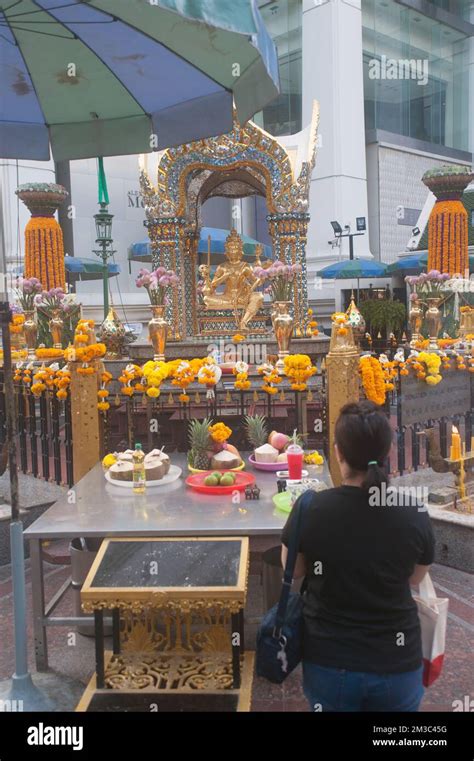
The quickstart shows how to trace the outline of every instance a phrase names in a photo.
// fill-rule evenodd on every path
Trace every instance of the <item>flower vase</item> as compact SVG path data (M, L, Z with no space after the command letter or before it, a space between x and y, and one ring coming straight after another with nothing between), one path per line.
M441 328L441 313L439 307L443 299L442 297L428 297L427 300L428 307L425 313L425 322L429 337L429 349L432 351L438 349L437 339Z
M52 316L48 323L53 342L53 348L58 349L62 349L62 339L64 324L62 317L60 315L60 310L55 308L52 312Z
M459 336L460 340L465 341L467 336L474 334L474 308L465 307L465 308L461 310L460 317Z
M151 305L152 317L148 324L149 336L153 346L154 354L154 361L165 361L165 350L168 333L168 324L164 317L165 305Z
M10 331L10 342L12 351L23 351L25 347L24 323L16 330Z
M410 346L414 348L417 342L422 338L420 333L424 315L422 306L420 302L417 300L411 302L411 305L409 313L409 319L411 334Z
M281 375L284 368L284 359L289 353L294 324L294 320L289 311L290 302L286 301L277 301L273 303L273 308L271 316L273 328L278 346L278 360L275 366Z
M24 312L25 317L25 321L23 326L24 330L26 344L28 351L28 359L36 360L36 354L35 352L37 343L38 331L38 327L35 318L35 310L29 310Z

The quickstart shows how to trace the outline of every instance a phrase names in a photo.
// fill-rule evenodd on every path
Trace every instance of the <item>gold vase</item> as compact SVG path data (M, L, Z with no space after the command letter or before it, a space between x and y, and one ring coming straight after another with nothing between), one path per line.
M423 309L419 301L411 301L411 305L409 313L409 319L411 334L410 346L414 348L417 341L421 340L422 337L420 332L424 316Z
M273 303L273 309L271 315L272 323L274 332L278 346L278 359L276 366L279 372L283 372L284 363L284 359L289 353L294 324L294 320L289 311L290 302L284 301L277 301Z
M439 307L443 299L442 297L429 297L427 300L428 307L425 313L425 322L429 337L430 342L429 347L430 350L435 350L438 348L437 341L439 332L441 328L441 313Z
M21 351L25 349L25 345L24 322L20 330L14 332L10 331L10 342L12 351Z
M38 327L35 318L35 310L29 310L24 312L25 318L24 327L23 325L26 344L28 351L28 359L36 359L35 349L36 350L38 331Z
M60 309L53 309L52 316L48 323L53 342L53 348L58 349L62 349L62 337L64 326L63 320L60 315Z
M465 308L464 311L461 311L460 315L459 338L462 340L466 340L466 336L470 334L474 334L474 307L469 308Z
M165 305L151 305L152 317L148 324L149 335L154 351L154 361L165 361L165 351L168 333L168 324L164 317Z

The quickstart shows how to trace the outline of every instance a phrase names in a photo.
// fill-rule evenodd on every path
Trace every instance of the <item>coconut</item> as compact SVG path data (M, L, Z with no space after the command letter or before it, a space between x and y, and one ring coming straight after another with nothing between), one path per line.
M145 462L145 476L147 481L156 481L162 479L166 472L164 463L159 457L155 456L155 457L149 459L148 462Z
M278 455L278 450L270 444L264 444L254 450L254 454L256 462L263 463L276 463Z
M213 469L220 470L227 469L231 469L239 467L242 463L242 459L234 454L225 449L212 456L210 468Z
M154 449L145 456L144 461L146 470L150 468L150 466L157 468L161 464L162 474L157 479L153 479L149 476L147 471L147 480L157 480L165 475L169 472L171 462L169 456L160 449Z
M165 476L169 471L171 463L169 455L166 454L162 452L160 456L160 458L165 470Z
M120 453L117 454L117 460L120 461L133 462L133 457L134 453L133 450L129 449L124 452Z
M156 449L151 450L147 455L146 453L144 460L146 464L150 459L152 459L161 456L162 452L160 449Z
M111 478L115 480L122 481L133 481L133 463L126 460L119 460L109 468L108 472Z
M286 452L284 452L279 454L278 453L277 462L287 463L288 461Z

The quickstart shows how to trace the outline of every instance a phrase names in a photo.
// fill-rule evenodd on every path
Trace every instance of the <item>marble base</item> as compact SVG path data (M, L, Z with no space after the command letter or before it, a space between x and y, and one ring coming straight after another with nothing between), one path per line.
M165 355L167 360L179 358L188 359L196 357L206 357L216 345L220 346L220 341L226 350L237 350L238 344L233 344L231 339L211 339L207 337L200 337L176 342L171 342L167 344ZM327 335L313 339L307 338L293 339L289 353L300 353L307 354L311 357L325 356L328 352L330 339ZM137 341L129 346L129 353L133 362L141 363L153 358L152 344ZM267 355L278 354L278 345L272 336L268 339L262 338L258 339L246 337L244 344L248 353L253 346L258 347L265 345ZM125 358L121 363L126 364Z

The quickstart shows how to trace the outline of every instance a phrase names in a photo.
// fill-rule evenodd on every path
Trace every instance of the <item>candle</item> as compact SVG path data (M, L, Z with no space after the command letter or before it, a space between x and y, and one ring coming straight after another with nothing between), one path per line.
M472 436L471 437L471 448L470 446L471 453L474 453L474 435Z
M461 459L461 437L457 428L454 425L452 428L452 434L450 455L450 459L456 461Z

